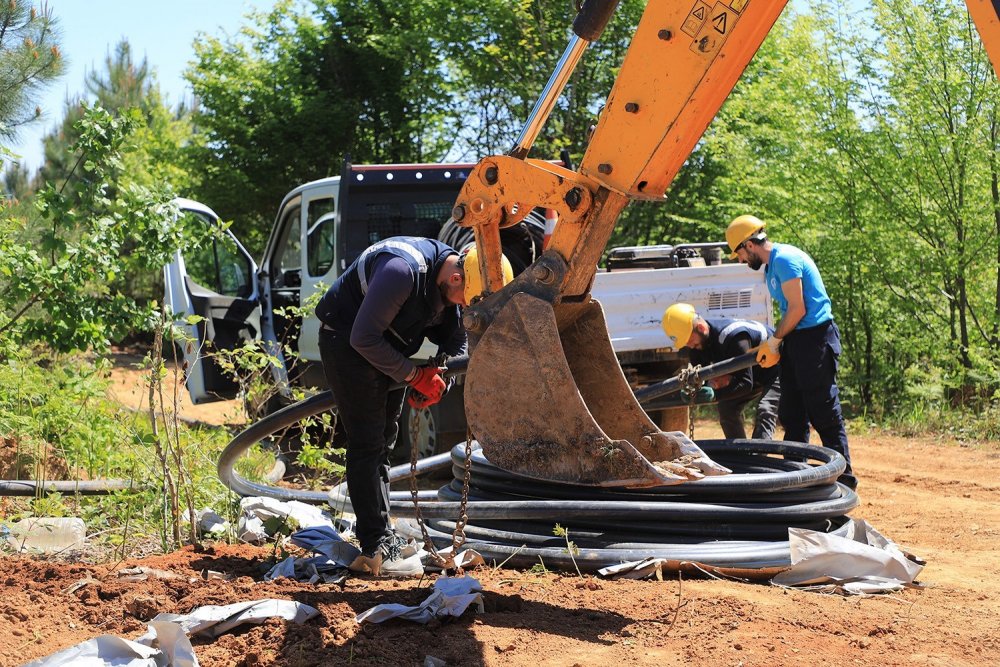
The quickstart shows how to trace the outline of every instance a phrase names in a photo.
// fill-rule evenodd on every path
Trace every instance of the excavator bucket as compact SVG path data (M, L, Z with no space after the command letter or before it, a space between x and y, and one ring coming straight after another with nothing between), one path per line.
M456 222L474 230L486 298L467 308L463 318L470 333L470 359L466 384L466 416L469 424L492 463L537 478L603 486L647 487L698 479L705 475L726 473L681 433L659 431L635 400L614 354L601 308L589 295L596 270L621 210L632 199L660 200L784 7L785 0L769 2L690 3L677 0L649 0L577 172L528 158L531 145L588 43L598 38L619 0L582 0L571 40L509 155L483 158L470 174L452 212ZM502 285L499 229L517 223L533 205L557 210L559 222L542 257L509 286Z
M465 395L468 422L490 462L520 474L541 479L589 485L639 488L680 483L730 471L714 463L683 433L662 433L640 407L627 383L612 348L603 311L597 301L559 307L572 310L560 328L552 303L527 293L515 293L497 313L489 327L474 343L466 378Z

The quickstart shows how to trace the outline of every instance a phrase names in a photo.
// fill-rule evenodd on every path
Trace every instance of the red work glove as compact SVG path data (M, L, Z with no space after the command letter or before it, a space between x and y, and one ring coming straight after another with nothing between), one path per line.
M423 409L439 402L447 389L447 384L443 378L441 369L433 366L422 366L417 368L416 376L409 381L410 391L407 399L410 406L416 409Z

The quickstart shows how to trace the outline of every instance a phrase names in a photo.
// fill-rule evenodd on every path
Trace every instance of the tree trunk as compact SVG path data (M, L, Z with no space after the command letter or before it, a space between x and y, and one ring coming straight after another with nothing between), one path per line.
M995 241L996 245L996 272L995 303L990 341L991 346L994 351L1000 350L1000 173L998 173L998 162L995 154L990 162L991 186L991 197L996 235ZM991 144L995 149L1000 147L998 140L1000 133L1000 123L995 113L991 114L990 131Z

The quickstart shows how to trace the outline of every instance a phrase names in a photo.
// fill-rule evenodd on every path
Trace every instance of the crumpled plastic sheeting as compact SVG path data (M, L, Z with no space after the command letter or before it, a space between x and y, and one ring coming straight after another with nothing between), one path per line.
M149 631L137 640L128 640L111 635L102 635L27 664L22 667L198 667L198 662L190 641L181 626L175 623L154 621L149 623Z
M298 624L304 623L319 614L318 610L308 605L293 601L272 599L267 599L220 606L210 605L197 608L187 615L160 613L152 621L168 621L179 624L185 632L191 635L199 635L211 638L217 637L233 628L246 623L260 624L272 617L279 617Z
M240 540L250 543L259 543L264 541L275 533L280 527L285 526L285 532L317 526L328 526L335 529L337 523L342 523L344 528L350 528L349 523L334 519L332 515L316 506L298 501L283 501L266 497L245 497L240 502L241 514L237 532Z
M454 559L455 567L470 570L480 566L485 565L485 560L480 553L472 549L464 549L457 554ZM437 572L443 571L430 552L422 551L421 558L426 571ZM440 556L447 559L450 555L453 549L451 546L437 551Z
M599 574L610 579L635 579L640 580L654 577L659 580L663 580L663 566L668 563L667 559L651 557L638 561L633 561L605 567L598 570Z
M853 520L847 538L800 528L789 528L789 537L792 567L771 579L773 584L821 592L833 592L856 595L897 591L914 584L915 579L923 568L923 564L904 554L895 543L885 537L864 520Z
M321 555L309 558L290 557L277 564L265 575L265 579L270 580L285 577L312 583L342 583L349 575L348 566L361 553L359 549L346 541L333 527L323 525L302 529L291 535L289 539L295 545Z
M436 618L450 616L460 617L471 604L475 603L479 613L483 613L482 585L475 578L467 577L444 577L434 582L432 594L422 603L416 607L397 604L387 604L379 605L359 614L355 619L359 624L364 622L379 623L394 618L398 618L424 624Z
M288 578L313 584L320 582L324 583L339 584L348 579L349 573L347 566L323 556L318 556L307 558L299 558L291 556L272 567L264 576L264 580L273 580L281 578Z
M198 511L195 515L195 522L199 535L222 536L229 530L230 523L211 508L206 507Z
M290 536L290 541L297 546L322 555L347 567L361 552L358 548L346 541L343 536L330 526L315 526L299 530Z

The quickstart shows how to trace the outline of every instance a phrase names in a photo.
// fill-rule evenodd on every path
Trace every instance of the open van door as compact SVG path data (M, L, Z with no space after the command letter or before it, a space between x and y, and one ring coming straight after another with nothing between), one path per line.
M239 390L237 382L218 365L210 353L220 350L233 350L249 341L264 340L270 353L280 357L280 349L274 343L273 332L263 330L256 265L251 256L228 229L211 237L202 247L192 250L177 250L170 264L164 267L165 301L175 316L174 328L181 333L187 387L193 403L205 403L218 400L235 398ZM175 199L179 216L190 216L210 227L219 227L219 217L206 205L187 199ZM286 386L283 358L274 370L280 386Z

